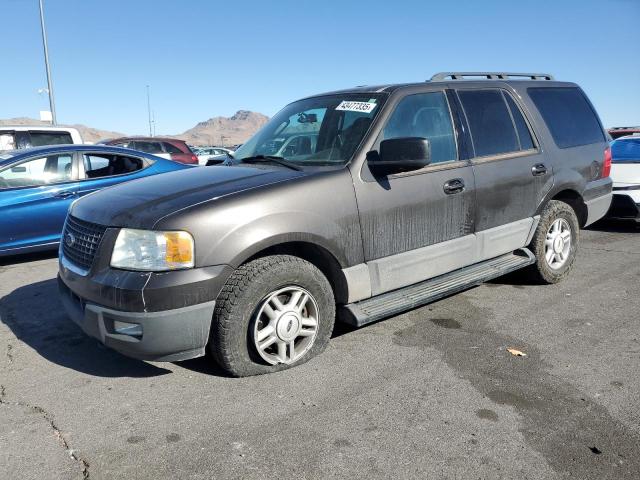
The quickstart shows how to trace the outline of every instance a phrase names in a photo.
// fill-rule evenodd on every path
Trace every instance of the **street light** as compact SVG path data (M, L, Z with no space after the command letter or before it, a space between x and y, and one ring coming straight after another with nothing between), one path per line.
M150 100L150 86L146 85L147 100L148 114L149 132L149 136L152 137L154 136L152 125L154 122L154 120L152 120L152 114Z
M39 4L41 25L43 44L45 62L48 88L48 92L52 121L53 126L57 125L57 121L55 107L53 87L51 76L48 53L47 37L46 33L44 17L43 6L43 0L39 0Z

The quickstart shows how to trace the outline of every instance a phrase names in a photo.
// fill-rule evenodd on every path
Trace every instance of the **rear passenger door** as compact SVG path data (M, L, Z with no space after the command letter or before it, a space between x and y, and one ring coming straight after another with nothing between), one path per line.
M553 184L552 166L543 156L540 146L521 105L507 89L497 88L466 89L458 88L457 94L461 107L462 121L466 122L471 154L471 161L475 178L476 218L475 232L478 240L478 260L491 258L525 246L535 222L533 218L540 203Z
M474 199L474 180L471 165L459 157L454 124L446 94L441 90L409 94L397 100L377 137L369 156L379 150L380 141L393 138L416 137L429 139L431 150L431 163L422 169L380 177L373 176L365 162L359 179L354 182L361 224L365 259L369 268L373 296L445 273L473 262L475 245L473 233Z

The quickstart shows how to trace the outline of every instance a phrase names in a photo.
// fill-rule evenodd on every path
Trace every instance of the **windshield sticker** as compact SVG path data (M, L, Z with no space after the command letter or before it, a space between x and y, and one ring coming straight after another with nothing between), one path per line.
M366 113L370 113L376 107L375 103L364 102L358 101L342 101L334 110L350 111Z

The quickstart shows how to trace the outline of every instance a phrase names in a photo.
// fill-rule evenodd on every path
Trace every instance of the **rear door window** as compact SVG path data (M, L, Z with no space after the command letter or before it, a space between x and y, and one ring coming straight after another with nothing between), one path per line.
M429 140L431 151L431 164L457 160L457 149L454 131L448 104L444 92L430 92L428 93L409 95L399 102L383 130L381 140L406 137L420 137Z
M509 106L519 139L521 150L526 150L533 149L534 145L531 133L522 113L519 107L515 103L510 94L503 92L503 94Z
M501 91L497 89L489 89L485 90L461 90L457 92L462 104L469 126L475 151L475 156L479 157L503 154L520 150L518 136L508 108Z
M127 174L135 172L145 167L141 159L121 155L90 153L84 154L84 166L86 177L90 179L114 176Z
M548 127L555 142L559 148L568 148L602 142L606 141L599 121L595 112L580 89L575 87L550 87L546 88L532 87L528 89L529 95L539 111Z

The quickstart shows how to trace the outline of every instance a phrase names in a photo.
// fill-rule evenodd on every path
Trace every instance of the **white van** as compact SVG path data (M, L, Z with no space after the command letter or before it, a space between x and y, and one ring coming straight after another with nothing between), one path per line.
M15 149L22 149L39 146L63 144L80 144L84 143L82 137L77 129L69 127L62 127L19 125L14 126L0 126L0 152Z

